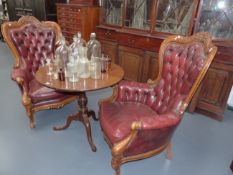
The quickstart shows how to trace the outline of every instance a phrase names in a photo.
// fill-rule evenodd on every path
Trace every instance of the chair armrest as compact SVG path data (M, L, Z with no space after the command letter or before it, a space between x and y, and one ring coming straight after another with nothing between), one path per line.
M181 121L182 117L182 116L174 112L169 112L161 115L159 115L153 118L144 118L143 121L139 121L141 122L141 130L144 130L159 129L171 127L177 125Z
M131 146L133 142L137 141L138 137L136 136L143 137L149 132L150 136L152 134L153 136L152 132L156 135L160 135L161 132L161 134L164 132L163 129L166 128L166 137L170 137L174 131L174 130L181 120L183 118L177 114L173 112L170 112L165 114L156 116L156 117L148 119L145 119L141 121L136 121L132 122L131 127L131 131L128 136L119 142L115 144L112 148L112 153L113 157L122 157L126 150ZM161 136L159 139L163 136L162 135Z
M113 157L122 156L125 151L131 144L133 140L134 140L137 135L137 134L141 127L141 123L139 122L133 122L131 125L131 131L129 135L121 141L113 145L112 150L112 155Z
M118 86L118 91L116 100L118 101L125 102L136 102L145 103L147 99L151 92L153 92L153 88L149 85L145 83L134 82L122 81L121 81Z
M24 80L27 79L27 75L25 71L25 70L18 68L13 68L11 73L11 77L13 81L14 79L16 82L17 78L20 78Z
M15 81L16 81L23 93L27 92L28 94L29 90L29 82L27 74L25 70L18 68L17 69L13 69L11 73L11 79Z

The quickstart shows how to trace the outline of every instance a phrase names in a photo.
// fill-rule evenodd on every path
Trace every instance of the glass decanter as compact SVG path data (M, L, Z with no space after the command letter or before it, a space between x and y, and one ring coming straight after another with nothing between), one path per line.
M66 72L67 68L67 64L69 60L69 48L66 44L66 41L64 37L62 35L60 42L59 41L60 45L57 48L55 52L55 58L59 68L59 70L61 70L65 72Z
M87 49L88 47L87 56L89 60L90 60L92 56L95 57L96 57L100 58L101 56L101 46L100 42L96 39L96 33L91 33L90 38L90 39L87 43Z
M84 47L86 46L86 42L82 37L80 32L79 31L76 35L75 34L73 38L73 42L70 46L70 49L73 57L76 61L79 57L79 48L80 46Z
M78 68L79 68L79 75L80 73L79 77L82 78L89 78L90 76L89 65L89 61L87 57L87 47L81 47L83 46L79 47L79 51L80 57Z

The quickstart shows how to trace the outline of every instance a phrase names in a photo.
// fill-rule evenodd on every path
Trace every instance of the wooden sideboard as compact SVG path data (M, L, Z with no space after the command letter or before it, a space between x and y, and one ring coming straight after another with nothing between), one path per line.
M97 5L91 5L87 2L83 4L67 3L57 3L57 13L58 23L60 26L62 30L62 32L66 39L70 42L72 41L73 35L80 31L82 33L82 37L87 41L88 39L89 41L90 33L95 31L95 27L99 24L99 15L100 7Z
M114 62L122 66L125 71L125 75L124 79L132 81L146 82L150 78L154 79L158 73L158 55L161 42L168 36L173 34L191 35L200 31L206 31L211 32L209 28L204 29L200 27L204 23L205 20L212 20L207 18L212 17L207 13L211 12L213 16L218 14L216 11L207 9L210 5L215 6L218 4L218 0L209 0L204 2L203 0L186 1L186 3L192 3L192 8L186 9L187 5L183 8L181 3L180 7L189 14L180 19L186 20L185 30L177 30L180 28L171 28L178 22L173 25L167 24L171 21L177 18L177 13L174 9L174 19L170 20L173 16L171 14L167 23L163 24L164 20L161 16L163 13L159 10L166 11L173 8L170 7L166 9L167 1L154 0L136 4L138 1L121 1L109 3L109 0L104 0L102 3L101 18L100 26L97 26L97 36L102 45L102 52L110 56ZM218 30L213 33L215 46L218 46L218 51L198 91L194 97L189 107L189 112L197 111L218 120L223 120L227 101L233 82L233 36L228 36L231 38L220 38L228 35L221 34L222 30ZM135 14L139 10L139 15ZM224 25L230 25L228 22ZM145 13L141 12L146 9ZM144 14L143 18L141 14Z

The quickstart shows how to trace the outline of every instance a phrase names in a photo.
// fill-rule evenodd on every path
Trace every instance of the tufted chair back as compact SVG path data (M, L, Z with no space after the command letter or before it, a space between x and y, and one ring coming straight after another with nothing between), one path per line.
M36 72L43 63L45 63L45 59L48 58L52 59L54 53L55 45L61 36L61 30L57 23L49 21L41 22L33 16L23 16L17 21L11 21L4 23L1 27L4 38L6 42L13 54L15 61L11 74L12 80L16 81L22 93L22 102L26 110L29 120L31 129L35 127L35 123L33 113L37 111L46 109L55 108L59 108L72 101L77 99L77 97L72 95L62 93L52 89L46 87L37 82L34 76Z
M10 30L9 29L9 34L14 46L17 50L18 54L20 67L24 69L28 72L27 73L29 81L33 78L35 73L38 69L40 65L44 62L47 57L52 58L53 58L54 48L55 44L56 34L53 28L45 26L38 25L34 23L35 24L25 24L23 25L19 28L14 28Z
M128 89L129 87L120 86L120 90L117 99L119 101L126 102L124 101L139 102L145 104L150 107L158 114L163 114L169 111L179 112L180 108L183 102L183 107L182 112L183 112L198 86L202 78L204 73L207 69L209 64L212 60L208 59L209 57L214 58L209 54L213 55L217 51L211 52L208 49L212 47L211 40L206 38L211 38L208 33L201 33L191 37L186 37L174 36L170 37L163 42L160 48L159 57L159 73L158 77L155 81L149 80L148 83L152 85L148 90L147 86L141 85L142 87Z
M147 101L148 105L152 107L159 115L165 113L173 107L176 102L181 100L186 97L189 93L193 85L204 65L204 63L207 57L205 53L203 45L199 43L181 44L173 43L169 43L163 50L162 69L159 82L150 97Z
M59 40L61 36L61 32L60 28L56 23L48 21L41 22L32 16L26 16L21 18L17 21L6 23L2 28L2 32L6 41L6 42L11 49L15 58L15 62L14 69L20 69L27 72L27 80L29 81L33 79L35 73L38 69L40 65L44 63L46 58L53 58L53 55L55 47L55 43Z

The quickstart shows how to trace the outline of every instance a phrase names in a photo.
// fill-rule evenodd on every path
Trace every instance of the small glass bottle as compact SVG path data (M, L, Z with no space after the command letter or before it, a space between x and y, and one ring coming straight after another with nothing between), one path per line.
M105 70L108 71L111 69L111 58L107 55L108 56L104 59L106 59L105 62L106 66L105 64Z
M88 47L87 56L90 61L91 57L92 56L100 58L101 56L101 46L100 42L96 39L96 33L91 33L90 38L90 39L87 43L87 49Z
M65 74L63 70L62 69L61 67L58 73L58 77L60 81L65 81Z

